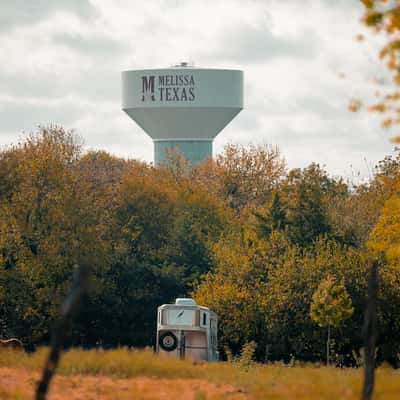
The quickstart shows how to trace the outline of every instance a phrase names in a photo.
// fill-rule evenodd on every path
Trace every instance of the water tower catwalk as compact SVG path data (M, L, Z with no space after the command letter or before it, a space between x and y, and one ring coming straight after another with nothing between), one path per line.
M193 165L210 158L212 154L212 142L215 137L243 108L243 72L238 70L214 69L205 69L190 67L185 62L180 65L164 69L135 70L122 72L122 109L154 140L154 162L156 166L166 161L169 150L177 150Z

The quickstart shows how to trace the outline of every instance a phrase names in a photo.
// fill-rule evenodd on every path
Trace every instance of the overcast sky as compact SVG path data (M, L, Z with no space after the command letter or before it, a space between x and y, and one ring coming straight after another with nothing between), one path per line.
M356 41L356 35L365 31L359 22L363 8L357 0L59 0L0 0L0 145L16 143L23 133L36 130L37 126L55 123L74 130L84 138L87 148L107 150L115 155L153 161L153 145L151 139L120 110L120 70L166 67L185 59L200 67L219 67L243 69L245 74L245 109L219 134L214 143L214 153L219 152L226 143L256 144L260 143L277 145L291 167L303 167L314 161L324 165L330 173L348 177L359 172L366 177L374 164L392 151L388 132L381 129L379 119L367 113L352 114L346 110L350 96L369 100L374 90L374 79L382 79L382 66L376 61L379 39L375 38L362 42Z

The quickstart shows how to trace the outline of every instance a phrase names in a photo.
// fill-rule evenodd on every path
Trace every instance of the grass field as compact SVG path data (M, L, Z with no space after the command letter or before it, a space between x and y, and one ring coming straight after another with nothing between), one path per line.
M300 400L321 399L359 399L362 376L362 369L340 369L311 364L288 367L281 364L265 365L255 364L250 366L224 362L214 363L195 363L191 361L172 360L158 357L146 350L129 350L124 348L116 350L93 350L87 351L76 349L64 353L60 364L57 379L52 383L49 400L96 399L116 400L121 399L191 399L195 400L228 399L296 399ZM0 400L15 400L32 399L34 388L47 354L47 349L41 349L32 354L4 350L0 352ZM377 369L377 377L375 399L396 400L400 399L400 371L385 367Z

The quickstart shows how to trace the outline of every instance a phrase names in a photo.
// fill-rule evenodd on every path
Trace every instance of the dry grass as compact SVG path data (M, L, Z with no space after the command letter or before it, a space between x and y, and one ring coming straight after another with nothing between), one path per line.
M245 400L249 398L243 393L231 385L225 385L214 384L198 379L168 379L162 378L158 379L146 377L126 378L117 378L100 375L95 376L79 375L62 376L58 375L52 383L48 396L49 400L100 400L151 400L158 399L167 400L174 399L205 400L223 400L229 395L229 400ZM39 371L28 371L22 368L0 368L0 399L5 400L33 399L34 395L35 385L39 377Z
M281 365L254 365L247 371L235 364L227 363L199 363L161 358L153 355L151 351L123 349L104 351L74 349L64 354L58 371L60 375L52 386L52 390L62 390L54 393L50 399L129 399L158 399L166 398L204 400L224 398L235 399L291 399L302 400L319 399L359 399L362 371L355 369L341 369L322 367L314 364L292 367ZM0 352L0 366L3 371L0 378L0 399L14 400L32 398L26 394L32 390L47 353L47 349L41 349L32 355L7 351ZM400 372L387 368L381 368L377 370L376 400L398 400L400 391ZM23 390L21 385L11 385L13 375L21 375L14 380L25 383ZM8 371L9 381L5 380L5 370ZM79 397L78 393L84 393L83 397Z

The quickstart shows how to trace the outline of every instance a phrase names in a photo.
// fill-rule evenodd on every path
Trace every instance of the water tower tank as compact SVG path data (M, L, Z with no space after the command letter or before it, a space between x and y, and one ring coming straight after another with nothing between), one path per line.
M243 109L243 72L238 70L218 69L205 69L190 67L186 62L173 67L162 69L130 70L122 72L122 109L154 140L155 166L159 165L165 161L169 149L177 149L193 165L212 157L212 143L215 136Z

